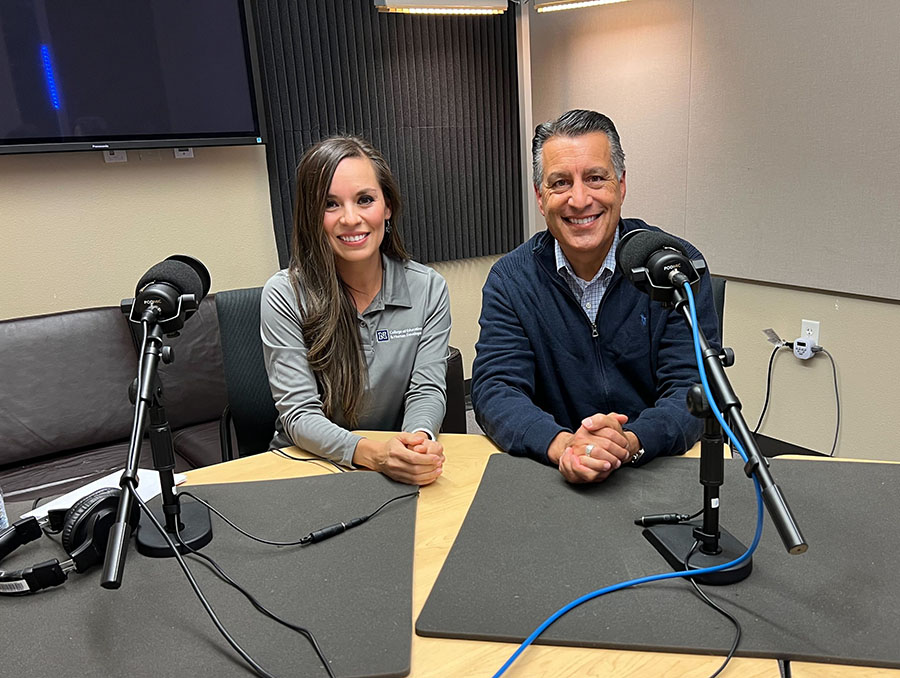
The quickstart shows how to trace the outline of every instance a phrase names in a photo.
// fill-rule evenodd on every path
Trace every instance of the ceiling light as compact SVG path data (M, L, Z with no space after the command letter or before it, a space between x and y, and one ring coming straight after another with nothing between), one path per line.
M501 14L507 10L507 0L375 0L375 5L379 12L419 14L433 15L438 14L474 15Z
M535 7L538 12L549 12L580 8L626 1L627 0L545 0L541 1L535 0Z

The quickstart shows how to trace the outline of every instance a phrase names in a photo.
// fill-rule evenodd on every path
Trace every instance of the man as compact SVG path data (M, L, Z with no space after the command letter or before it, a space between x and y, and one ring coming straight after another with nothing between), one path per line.
M477 420L485 432L505 451L557 466L568 482L601 482L624 464L642 464L658 455L681 454L699 439L703 423L688 412L685 401L687 389L699 380L690 332L684 318L638 291L615 266L616 247L624 233L639 228L659 230L637 219L621 219L620 212L626 193L624 157L616 128L608 117L593 111L573 110L537 127L532 146L535 193L548 228L495 263L484 286L480 336L473 368L472 398ZM703 275L696 299L699 323L712 344L718 346L717 320L708 275ZM700 258L700 252L685 242L690 258Z

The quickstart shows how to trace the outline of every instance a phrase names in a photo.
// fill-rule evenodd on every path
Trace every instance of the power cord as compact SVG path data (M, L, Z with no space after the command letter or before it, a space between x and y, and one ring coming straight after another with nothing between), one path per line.
M350 471L339 464L329 459L321 458L311 458L297 457L289 454L280 449L272 450L277 455L293 461L313 463L323 468L328 468L323 464L328 464L333 467L338 471L342 473Z
M717 678L724 670L735 654L739 644L742 634L742 629L738 620L726 610L710 599L693 577L686 577L702 601L725 617L732 623L735 628L735 635L730 649L721 665L709 678ZM700 540L696 540L685 558L685 569L690 569L689 562L690 558L696 551L700 544Z
M837 375L836 370L836 366L833 356L825 349L821 347L821 352L827 356L831 362L836 402L836 425L834 439L831 451L829 456L833 457L835 452L840 430L841 418L841 410Z
M764 404L755 427L752 433L757 433L763 420L768 408L770 398L774 359L779 350L783 348L788 348L787 344L776 345L771 353L768 364L765 397Z
M833 457L835 453L840 431L841 417L841 409L835 359L824 347L816 346L812 349L814 353L823 353L830 359L833 375L833 380L836 405L836 424L832 447L829 456ZM759 432L760 427L767 411L770 400L774 359L779 350L784 348L792 350L793 346L792 342L785 342L775 346L769 358L767 372L766 389L764 403L755 427L754 426L753 433Z

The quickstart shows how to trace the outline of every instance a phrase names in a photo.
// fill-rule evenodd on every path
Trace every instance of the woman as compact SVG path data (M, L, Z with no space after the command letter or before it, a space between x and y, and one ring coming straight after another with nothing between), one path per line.
M397 185L384 158L367 141L353 137L333 137L317 143L304 154L299 167L290 266L267 281L261 301L261 329L266 367L279 416L274 446L293 445L345 465L355 465L377 470L398 481L419 485L431 484L442 472L443 447L435 438L446 409L446 372L450 323L447 284L437 272L408 259L397 226L402 208ZM386 442L378 442L353 433L349 429L402 431Z

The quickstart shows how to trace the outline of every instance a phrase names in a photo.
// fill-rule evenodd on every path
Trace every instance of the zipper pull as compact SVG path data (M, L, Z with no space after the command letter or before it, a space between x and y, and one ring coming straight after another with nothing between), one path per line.
M591 322L592 332L592 337L596 339L599 335L596 324L595 322Z

